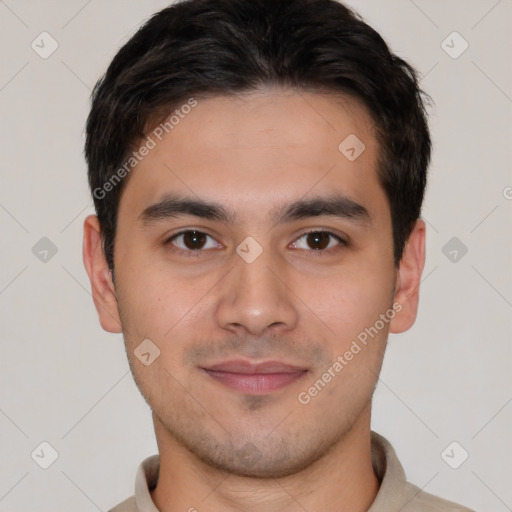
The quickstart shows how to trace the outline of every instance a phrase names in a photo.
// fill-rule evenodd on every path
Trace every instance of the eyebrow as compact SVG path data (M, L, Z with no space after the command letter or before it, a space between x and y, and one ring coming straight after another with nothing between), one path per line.
M288 203L270 212L270 216L276 225L317 216L332 216L363 225L369 225L371 221L371 216L366 208L352 199L344 195L337 194L324 197L316 197L309 199L302 199ZM219 203L201 200L197 198L174 195L166 195L160 200L144 209L137 218L144 228L160 221L188 215L210 220L215 220L229 224L234 222L236 218L235 213Z

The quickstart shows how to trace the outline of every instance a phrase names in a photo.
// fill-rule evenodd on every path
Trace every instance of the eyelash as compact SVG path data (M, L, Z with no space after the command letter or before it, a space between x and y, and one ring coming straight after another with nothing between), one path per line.
M327 230L318 229L315 229L302 233L294 242L313 233L323 233L335 239L339 242L339 245L328 249L322 249L318 250L312 249L307 250L299 249L298 250L307 252L307 257L316 257L321 256L327 253L335 252L343 248L348 246L348 242L335 233ZM192 232L203 234L215 240L215 239L206 233L198 230L191 229L187 229L174 234L164 242L164 246L168 247L169 251L176 254L182 254L188 257L201 257L204 253L211 249L184 250L173 246L171 242L179 236Z

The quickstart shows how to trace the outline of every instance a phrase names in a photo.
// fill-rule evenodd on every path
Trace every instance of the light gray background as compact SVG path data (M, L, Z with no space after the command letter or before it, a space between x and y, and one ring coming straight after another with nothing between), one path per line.
M0 279L1 343L0 360L0 511L104 511L133 493L135 469L143 458L157 451L150 414L130 375L121 336L104 333L97 320L81 255L82 220L93 211L86 183L86 169L82 154L90 90L113 56L146 17L169 3L165 1L0 0L1 68L0 72L1 150L0 220L2 232ZM412 62L423 75L422 85L437 103L430 113L434 150L424 214L428 227L428 250L417 323L409 332L391 337L374 403L373 429L386 436L393 444L410 480L430 492L482 511L512 511L512 375L511 368L512 258L512 183L512 59L512 0L472 0L351 0L351 4L381 33L396 53ZM470 456L458 469L452 469L440 455L455 440ZM446 53L441 42L456 30L470 45L456 60ZM48 31L60 46L45 60L30 47L33 40L42 47L40 32ZM43 263L31 250L42 237L50 238L58 252ZM441 250L455 236L469 249L454 263ZM48 469L42 469L30 456L42 463L51 454L42 442L48 442L60 455ZM452 53L461 49L461 39L447 39ZM458 444L452 454L452 461L462 455Z

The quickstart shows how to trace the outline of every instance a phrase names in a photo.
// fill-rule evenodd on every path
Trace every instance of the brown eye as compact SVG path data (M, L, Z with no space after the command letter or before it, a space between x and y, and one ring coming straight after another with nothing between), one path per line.
M313 249L318 249L316 250L325 249L329 245L330 239L330 235L325 232L315 232L307 234L307 244Z
M312 231L302 235L292 244L294 249L303 249L311 251L327 252L327 250L336 249L340 246L344 246L347 245L343 239L337 235L328 231Z
M209 235L203 232L196 230L187 230L176 234L167 240L166 244L174 248L173 250L184 252L199 252L203 249L207 249L218 248L220 244L219 244Z
M205 234L197 231L189 231L183 234L183 244L189 249L194 250L203 248L206 242L207 238Z

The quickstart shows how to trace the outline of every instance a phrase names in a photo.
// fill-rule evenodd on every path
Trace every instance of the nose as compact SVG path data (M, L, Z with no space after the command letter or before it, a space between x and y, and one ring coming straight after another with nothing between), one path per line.
M256 261L248 263L236 255L234 267L223 282L216 310L216 319L219 326L236 334L250 334L256 336L261 336L271 329L286 331L296 327L298 320L297 299L289 287L284 270L271 261L271 258L266 256L264 251Z

